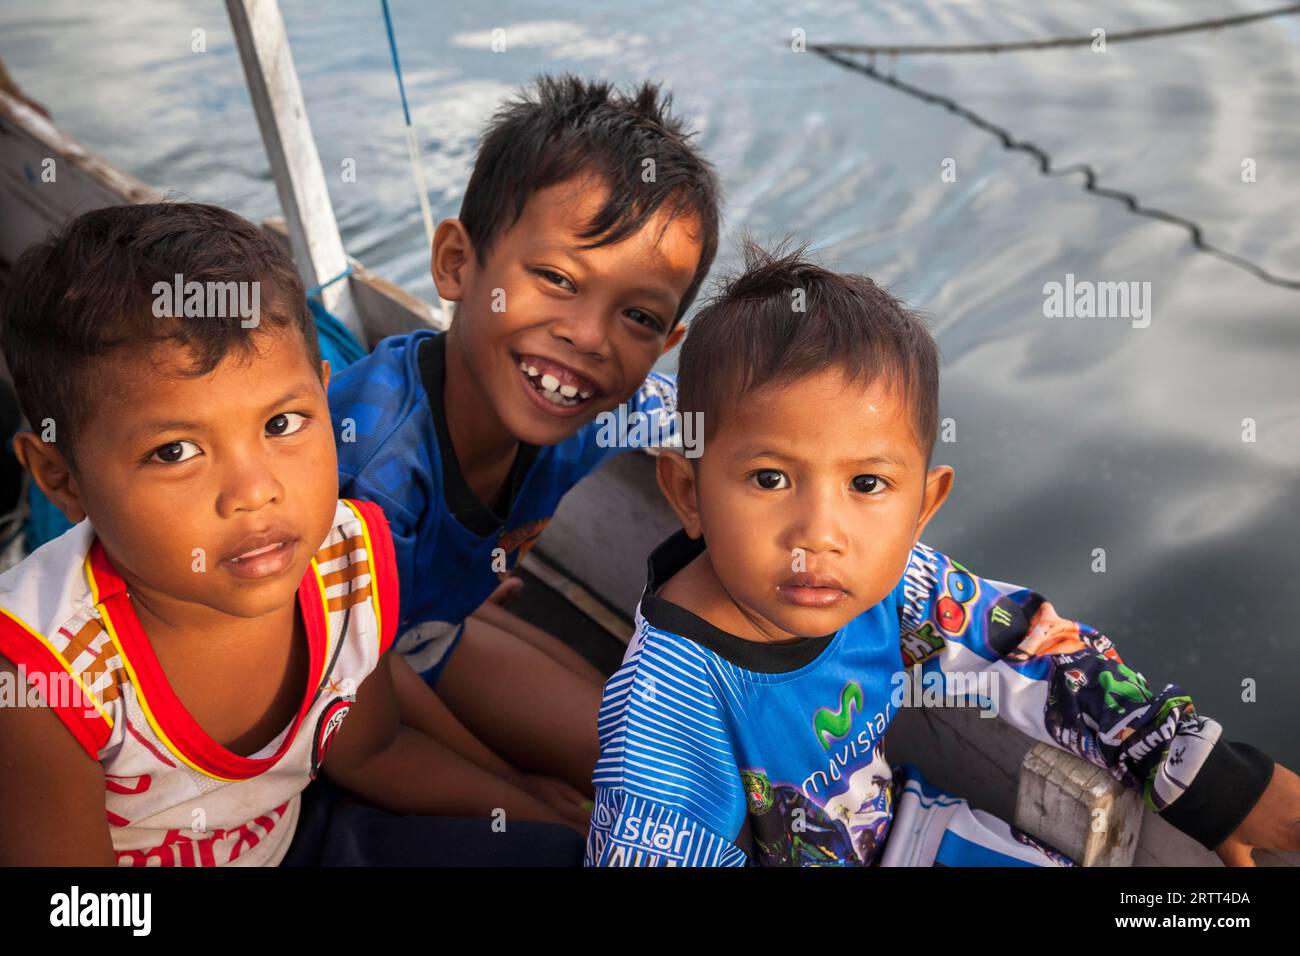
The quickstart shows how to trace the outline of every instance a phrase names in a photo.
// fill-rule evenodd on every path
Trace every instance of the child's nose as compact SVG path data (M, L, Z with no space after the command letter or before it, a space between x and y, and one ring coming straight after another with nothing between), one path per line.
M831 495L810 492L800 501L796 503L796 517L791 530L791 547L800 549L810 554L844 551L846 545L845 522Z
M267 463L259 459L242 461L237 467L228 469L223 479L218 508L220 514L224 517L234 517L238 512L255 511L283 497L283 487Z
M610 321L604 310L594 305L576 307L566 315L556 320L552 326L552 334L570 344L578 351L584 354L596 355L602 358L607 357L609 344Z

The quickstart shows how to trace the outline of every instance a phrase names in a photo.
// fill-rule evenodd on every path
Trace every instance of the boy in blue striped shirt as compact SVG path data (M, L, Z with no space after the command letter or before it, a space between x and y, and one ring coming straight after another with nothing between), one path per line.
M882 739L899 706L971 706L1004 718L1030 736L1105 767L1165 819L1232 863L1249 865L1251 847L1300 849L1300 834L1286 824L1300 812L1300 779L1250 745L1230 742L1177 685L1148 683L1098 630L1058 615L1052 604L1028 588L982 578L919 540L953 485L953 468L930 465L938 414L938 349L920 319L864 277L830 273L794 255L775 258L750 247L748 270L696 315L681 354L678 395L682 414L702 416L704 454L691 460L669 451L658 458L658 481L684 527L654 552L633 638L621 668L606 684L600 715L596 797L586 855L588 865L1072 865L1058 850L930 785L915 767L888 763Z

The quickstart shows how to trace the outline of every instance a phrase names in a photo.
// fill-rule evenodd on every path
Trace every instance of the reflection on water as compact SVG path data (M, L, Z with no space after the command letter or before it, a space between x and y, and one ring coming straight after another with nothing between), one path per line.
M931 315L944 357L943 415L956 421L957 442L938 446L936 459L958 468L958 486L925 537L981 574L1036 587L1066 613L1100 627L1153 683L1176 678L1235 737L1251 740L1293 766L1300 765L1293 601L1297 600L1300 428L1300 294L1271 287L1190 248L1183 233L1081 192L1077 180L1041 178L1031 161L943 110L927 107L788 45L793 28L821 41L968 42L1119 30L1225 14L1223 2L1057 3L810 3L795 13L784 3L590 5L570 0L483 6L394 2L394 16L436 216L455 215L481 123L512 89L542 71L564 69L626 81L649 77L666 82L722 173L728 197L722 267L733 265L737 232L810 237L828 265L868 273ZM1089 161L1107 184L1203 223L1209 240L1284 275L1299 276L1300 20L1292 18L1208 34L1089 50L898 62L901 78L948 95L1046 149L1059 165ZM222 3L97 5L52 0L32 9L11 2L0 9L0 57L64 127L140 178L181 195L225 204L254 219L279 211ZM320 152L347 248L389 278L432 298L422 226L406 161L401 115L378 4L282 3ZM1071 274L1080 280L1152 283L1152 325L1135 330L1127 320L1043 317L1043 286ZM207 53L190 52L195 29L206 30ZM1242 183L1242 160L1254 159L1258 181ZM357 182L343 183L337 171L354 158ZM506 52L489 51L494 29L505 30ZM1254 680L1258 703L1241 701L1243 680ZM1092 572L1095 548L1106 549L1106 573ZM943 160L955 160L956 182L941 182ZM1256 422L1258 441L1241 441L1245 418Z

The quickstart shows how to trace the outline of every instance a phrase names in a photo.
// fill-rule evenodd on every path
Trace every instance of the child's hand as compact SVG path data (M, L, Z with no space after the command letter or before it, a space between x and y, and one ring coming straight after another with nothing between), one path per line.
M1300 777L1279 763L1275 767L1271 781L1252 810L1239 827L1215 851L1226 866L1255 866L1251 851L1256 848L1284 851L1300 851Z
M501 607L507 606L522 589L525 583L522 578L512 575L501 581L494 590L485 603L491 603Z
M558 813L585 837L589 829L591 810L590 802L577 790L566 782L557 778L532 774L520 774L513 782L520 788Z

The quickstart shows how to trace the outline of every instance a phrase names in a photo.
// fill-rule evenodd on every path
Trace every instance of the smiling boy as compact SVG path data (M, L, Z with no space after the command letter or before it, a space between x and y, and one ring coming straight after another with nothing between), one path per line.
M938 418L938 350L921 320L864 277L830 273L794 255L774 257L750 247L748 269L696 315L682 352L679 377L683 412L703 415L706 451L694 461L668 450L656 462L661 487L684 526L652 554L635 637L602 699L595 805L587 851L589 865L1068 865L1071 861L1014 827L930 786L915 767L891 768L882 743L914 667L942 687L948 705L990 708L1025 733L1103 766L1168 821L1233 863L1250 864L1250 847L1299 848L1300 779L1251 746L1223 740L1219 723L1197 713L1190 697L1172 683L1158 689L1123 662L1108 638L1087 625L1061 618L1032 590L978 577L919 540L954 484L951 466L929 467Z
M545 77L497 114L482 141L459 216L439 224L432 249L432 273L442 299L456 303L455 320L445 334L422 331L385 340L367 358L339 373L329 395L339 447L342 494L380 503L392 523L403 597L398 649L455 713L436 712L426 696L403 701L403 717L451 740L488 769L501 768L499 753L511 766L556 777L589 794L601 675L562 642L484 602L537 538L570 486L636 440L601 428L596 417L626 403L632 411L671 419L676 404L673 380L650 369L681 335L681 320L713 261L718 234L718 190L712 170L688 143L688 135L653 85L622 93L605 83Z
M42 489L76 525L0 577L0 668L6 681L77 687L77 695L52 694L43 707L0 707L0 864L271 865L312 850L294 839L305 787L321 771L377 807L351 862L446 862L445 829L427 814L486 816L499 807L518 820L508 837L480 828L493 852L526 841L549 842L560 857L578 834L562 828L531 830L523 820L561 821L549 808L401 722L389 670L398 614L398 583L389 526L377 505L337 497L337 464L326 396L329 376L293 262L251 223L216 207L193 203L110 207L80 216L18 260L0 317L0 340L32 431L15 437L15 452ZM180 273L189 283L258 283L259 315L172 315L155 308L154 286ZM369 856L381 847L403 846L408 856Z

